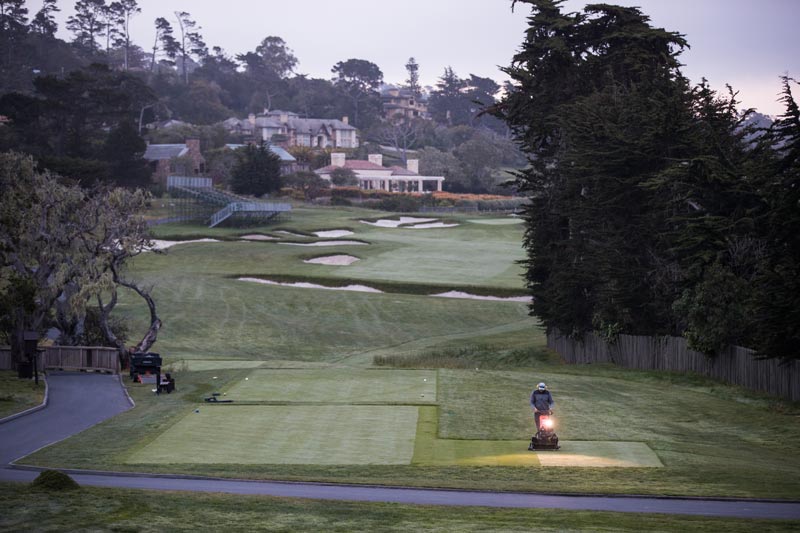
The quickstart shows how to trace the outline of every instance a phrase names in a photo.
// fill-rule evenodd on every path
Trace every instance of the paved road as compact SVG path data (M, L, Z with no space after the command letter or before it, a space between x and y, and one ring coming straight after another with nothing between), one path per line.
M678 514L749 518L771 518L800 520L800 503L769 502L742 500L717 500L599 496L574 496L402 488L302 483L266 482L216 479L192 477L67 471L81 485L154 490L173 490L323 499L414 504L519 508L554 508L580 510ZM4 464L89 427L131 407L116 377L94 374L74 374L60 373L49 376L50 402L46 409L0 425L0 459ZM34 470L15 468L0 468L0 480L29 482L39 473Z
M0 464L4 465L50 444L55 443L133 407L121 387L118 376L94 373L53 372L48 374L48 406L41 410L0 425Z

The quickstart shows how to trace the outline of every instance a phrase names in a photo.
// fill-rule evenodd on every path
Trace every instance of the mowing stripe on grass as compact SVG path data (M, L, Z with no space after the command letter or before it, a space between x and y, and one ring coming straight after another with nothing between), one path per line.
M263 365L263 361L224 359L217 360L183 360L171 365L178 368L184 363L189 371L202 371L228 369L241 369L256 368Z
M539 466L540 462L537 454L526 451L527 442L521 441L491 441L438 439L438 409L434 407L420 407L417 428L417 437L414 449L412 464L423 465L516 466Z
M420 465L509 466L580 467L664 467L657 456L645 443L629 442L581 441L561 441L562 450L556 451L530 452L526 450L530 441L504 440L472 440L438 439L438 407L421 407L417 425L417 433L412 464Z
M414 448L414 436L417 424L417 408L408 406L204 406L199 406L199 412L191 412L148 445L132 454L126 462L136 464L188 464L308 464L327 465L410 464Z
M436 402L436 370L381 370L357 368L325 368L318 369L255 370L249 374L247 380L242 381L227 392L227 398L237 401L302 402L341 403L422 404Z

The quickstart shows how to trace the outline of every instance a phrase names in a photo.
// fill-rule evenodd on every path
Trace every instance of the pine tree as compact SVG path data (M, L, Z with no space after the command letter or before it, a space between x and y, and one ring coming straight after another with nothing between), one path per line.
M58 24L55 20L54 13L60 11L57 5L57 0L44 0L41 8L36 14L31 23L31 30L44 36L54 38L58 28Z
M231 188L235 193L252 195L258 197L279 190L281 185L281 168L280 158L270 150L266 142L259 145L247 145L239 154L239 160L232 172L231 181Z
M798 86L798 81L783 75L782 101L786 108L763 140L768 153L758 167L762 172L761 182L767 207L759 220L760 233L766 243L767 252L763 267L756 281L752 327L756 337L758 351L764 356L796 359L800 358L800 231L800 152L800 110L792 92L792 85Z
M633 333L664 327L664 311L649 286L649 274L657 268L653 258L657 223L649 216L653 195L643 186L648 178L671 165L671 151L677 150L672 119L682 114L686 85L678 70L677 55L686 42L679 35L650 27L648 19L638 9L604 5L589 6L584 13L561 14L559 0L530 0L533 9L526 38L511 67L504 69L514 81L514 89L496 109L506 120L530 159L530 168L518 174L517 187L532 197L526 216L527 279L534 296L533 311L547 326L575 336L593 330L612 335L621 331Z
M67 19L66 27L75 34L74 42L81 48L86 51L90 57L96 56L98 49L97 39L106 35L105 29L102 22L106 9L105 0L79 0L75 5L75 14Z

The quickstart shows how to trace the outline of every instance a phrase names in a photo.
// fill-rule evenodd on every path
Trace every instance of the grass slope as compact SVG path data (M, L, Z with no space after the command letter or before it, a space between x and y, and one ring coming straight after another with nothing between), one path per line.
M766 400L754 394L700 379L593 366L561 366L546 354L542 332L536 330L524 304L442 299L406 294L366 294L256 286L231 279L240 274L317 276L336 281L338 269L301 264L306 250L267 243L226 242L177 246L165 255L150 254L136 260L132 274L154 287L164 325L157 348L177 369L178 393L155 398L148 386L130 386L138 407L66 441L32 455L28 461L39 465L183 473L240 477L516 490L800 498L800 426L797 408ZM236 367L245 359L276 368L336 369L354 367L346 402L352 402L359 389L377 391L364 370L377 357L382 363L415 369L441 367L435 397L439 405L438 440L441 454L451 454L450 464L431 464L438 455L424 456L422 449L412 450L419 461L414 465L357 465L213 463L129 464L125 461L179 424L213 391L229 392L254 370ZM264 232L285 229L301 233L324 229L351 228L357 238L374 243L354 249L366 267L373 260L392 262L394 270L385 274L380 269L363 274L388 279L400 270L412 271L423 257L437 257L440 266L425 267L426 283L442 282L449 252L433 256L433 248L464 251L461 280L471 279L500 288L509 286L513 276L498 275L500 263L513 270L515 256L469 255L470 248L492 250L491 244L520 242L521 225L469 224L440 231L376 228L356 222L366 214L361 210L311 209L296 212L291 221L259 229ZM569 442L640 442L655 451L665 468L561 468L451 465L472 456L456 449L470 440L499 442L496 455L504 454L502 441L526 442L533 428L527 400L531 387L543 379L555 393L559 436ZM234 238L253 229L214 228L160 227L163 236ZM281 391L284 400L309 397L299 388L291 392L274 383L247 395L266 399ZM126 310L140 322L146 314L140 305L127 297ZM241 436L242 442L258 441L257 433ZM322 381L309 379L309 389ZM230 359L230 365L211 362Z
M156 532L166 531L287 532L319 531L334 532L374 531L391 532L426 531L458 532L569 531L675 531L747 533L789 531L797 525L788 521L722 519L701 517L530 509L497 509L344 502L234 495L164 492L155 496L150 492L104 488L87 488L61 493L20 489L19 485L0 484L0 529L7 531L127 531Z
M45 384L41 379L37 388L33 380L22 380L18 379L16 371L0 371L0 419L26 410L41 404L44 398Z

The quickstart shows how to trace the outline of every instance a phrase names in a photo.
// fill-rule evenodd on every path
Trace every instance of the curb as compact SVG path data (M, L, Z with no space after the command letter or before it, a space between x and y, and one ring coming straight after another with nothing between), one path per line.
M10 415L4 418L0 419L0 424L3 424L41 410L47 406L49 402L49 389L47 381L44 372L42 375L42 380L45 384L45 390L43 402L39 405L33 407L21 412Z
M123 381L122 375L123 374L119 373L117 375L120 386L132 408L136 406L135 402L130 395L126 387L124 386Z

